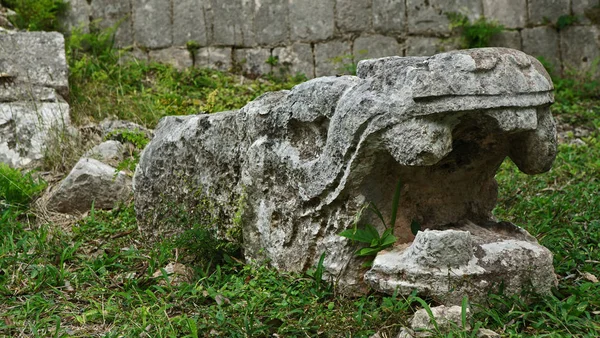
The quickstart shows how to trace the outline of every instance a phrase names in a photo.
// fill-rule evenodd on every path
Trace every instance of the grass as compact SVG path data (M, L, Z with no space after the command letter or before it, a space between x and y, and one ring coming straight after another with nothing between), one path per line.
M26 174L0 167L0 172L21 188L6 194L8 184L0 184L0 200L10 200L0 211L0 336L15 337L213 337L367 337L378 331L394 336L422 303L420 299L373 294L352 298L338 294L335 286L319 281L319 268L303 273L281 273L259 263L243 264L233 250L201 251L198 243L215 243L211 233L202 230L202 224L178 238L150 244L138 233L133 205L123 205L112 211L91 211L86 217L66 227L38 218L27 206L44 185ZM552 296L541 297L528 293L533 302L527 305L520 297L490 296L487 304L473 305L472 327L483 326L507 336L595 337L600 335L600 284L591 280L590 274L600 278L600 127L600 87L566 79L556 80L558 91L554 112L562 122L592 130L584 145L562 144L554 168L547 174L536 176L522 175L508 159L497 175L500 192L496 216L523 226L553 252L559 285ZM72 118L78 125L108 117L127 119L151 127L164 115L210 112L238 108L265 91L289 88L301 78L243 79L240 75L200 69L179 72L168 66L134 62L118 65L118 52L112 49L110 35L96 34L72 36L69 47ZM190 270L177 277L168 275L167 267L175 263L185 264ZM138 148L144 147L144 138L133 134L120 136ZM195 250L212 259L185 260L185 253ZM472 335L457 328L452 336L465 337ZM129 168L136 163L127 162L122 164Z

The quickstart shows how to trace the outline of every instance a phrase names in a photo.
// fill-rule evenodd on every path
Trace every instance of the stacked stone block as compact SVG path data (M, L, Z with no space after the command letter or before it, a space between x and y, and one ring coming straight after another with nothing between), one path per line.
M447 17L448 12L462 13L473 21L482 17L503 25L506 29L491 40L492 45L520 49L530 54L542 57L556 70L577 69L590 70L600 53L600 0L311 0L69 0L72 9L67 21L71 27L79 25L86 31L92 24L103 29L117 25L116 42L119 47L134 47L135 57L170 63L181 69L192 65L222 69L234 66L244 72L255 75L283 71L303 73L309 77L337 74L344 71L345 65L366 58L394 55L429 55L458 47ZM574 24L559 30L556 24L559 18L565 15L574 16L578 18ZM185 47L191 42L200 48L191 53ZM267 62L275 57L279 58L279 63Z

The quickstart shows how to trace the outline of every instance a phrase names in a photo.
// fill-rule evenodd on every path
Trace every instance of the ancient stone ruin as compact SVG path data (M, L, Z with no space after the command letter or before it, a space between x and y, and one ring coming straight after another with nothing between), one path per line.
M408 294L414 290L452 304L466 295L476 299L502 284L508 294L532 286L537 292L547 292L555 283L551 253L520 227L495 220L491 213L497 201L497 184L493 176L507 155L524 173L535 174L549 170L556 154L556 129L548 107L553 101L553 84L538 60L514 49L486 48L448 52L430 57L390 57L359 62L357 76L323 77L298 85L291 90L265 94L239 110L207 115L166 117L160 123L152 141L144 151L134 178L135 201L140 228L151 239L185 231L193 222L172 222L175 211L210 221L224 238L243 240L244 255L248 260L265 261L282 270L299 271L313 267L324 252L326 274L347 291L364 291L368 284L382 292ZM403 181L394 233L399 239L392 250L379 252L371 269L361 267L364 260L354 257L358 245L338 235L352 226L362 207L371 201L389 219L397 180ZM380 224L372 213L362 212L357 223ZM422 230L414 238L409 227L413 220L419 222Z

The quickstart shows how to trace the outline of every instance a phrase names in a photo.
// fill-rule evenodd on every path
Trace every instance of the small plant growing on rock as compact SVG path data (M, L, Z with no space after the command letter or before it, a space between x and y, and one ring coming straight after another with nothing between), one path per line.
M479 48L488 46L493 36L503 31L504 27L494 22L487 21L483 16L472 23L467 16L461 13L451 12L446 14L450 22L450 26L453 31L459 31L462 40L461 45L462 48Z

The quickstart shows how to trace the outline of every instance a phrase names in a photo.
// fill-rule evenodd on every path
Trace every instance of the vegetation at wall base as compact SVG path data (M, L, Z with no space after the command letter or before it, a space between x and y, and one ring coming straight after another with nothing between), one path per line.
M2 6L12 9L16 14L8 18L16 28L32 31L57 31L61 30L60 22L60 18L66 14L69 8L69 3L62 0L0 0Z
M470 21L468 17L464 14L456 12L445 13L450 21L451 30L459 32L462 40L461 43L461 48L475 48L488 47L490 44L490 40L497 34L504 30L503 26L495 22L489 21L484 17L482 17L473 22Z

